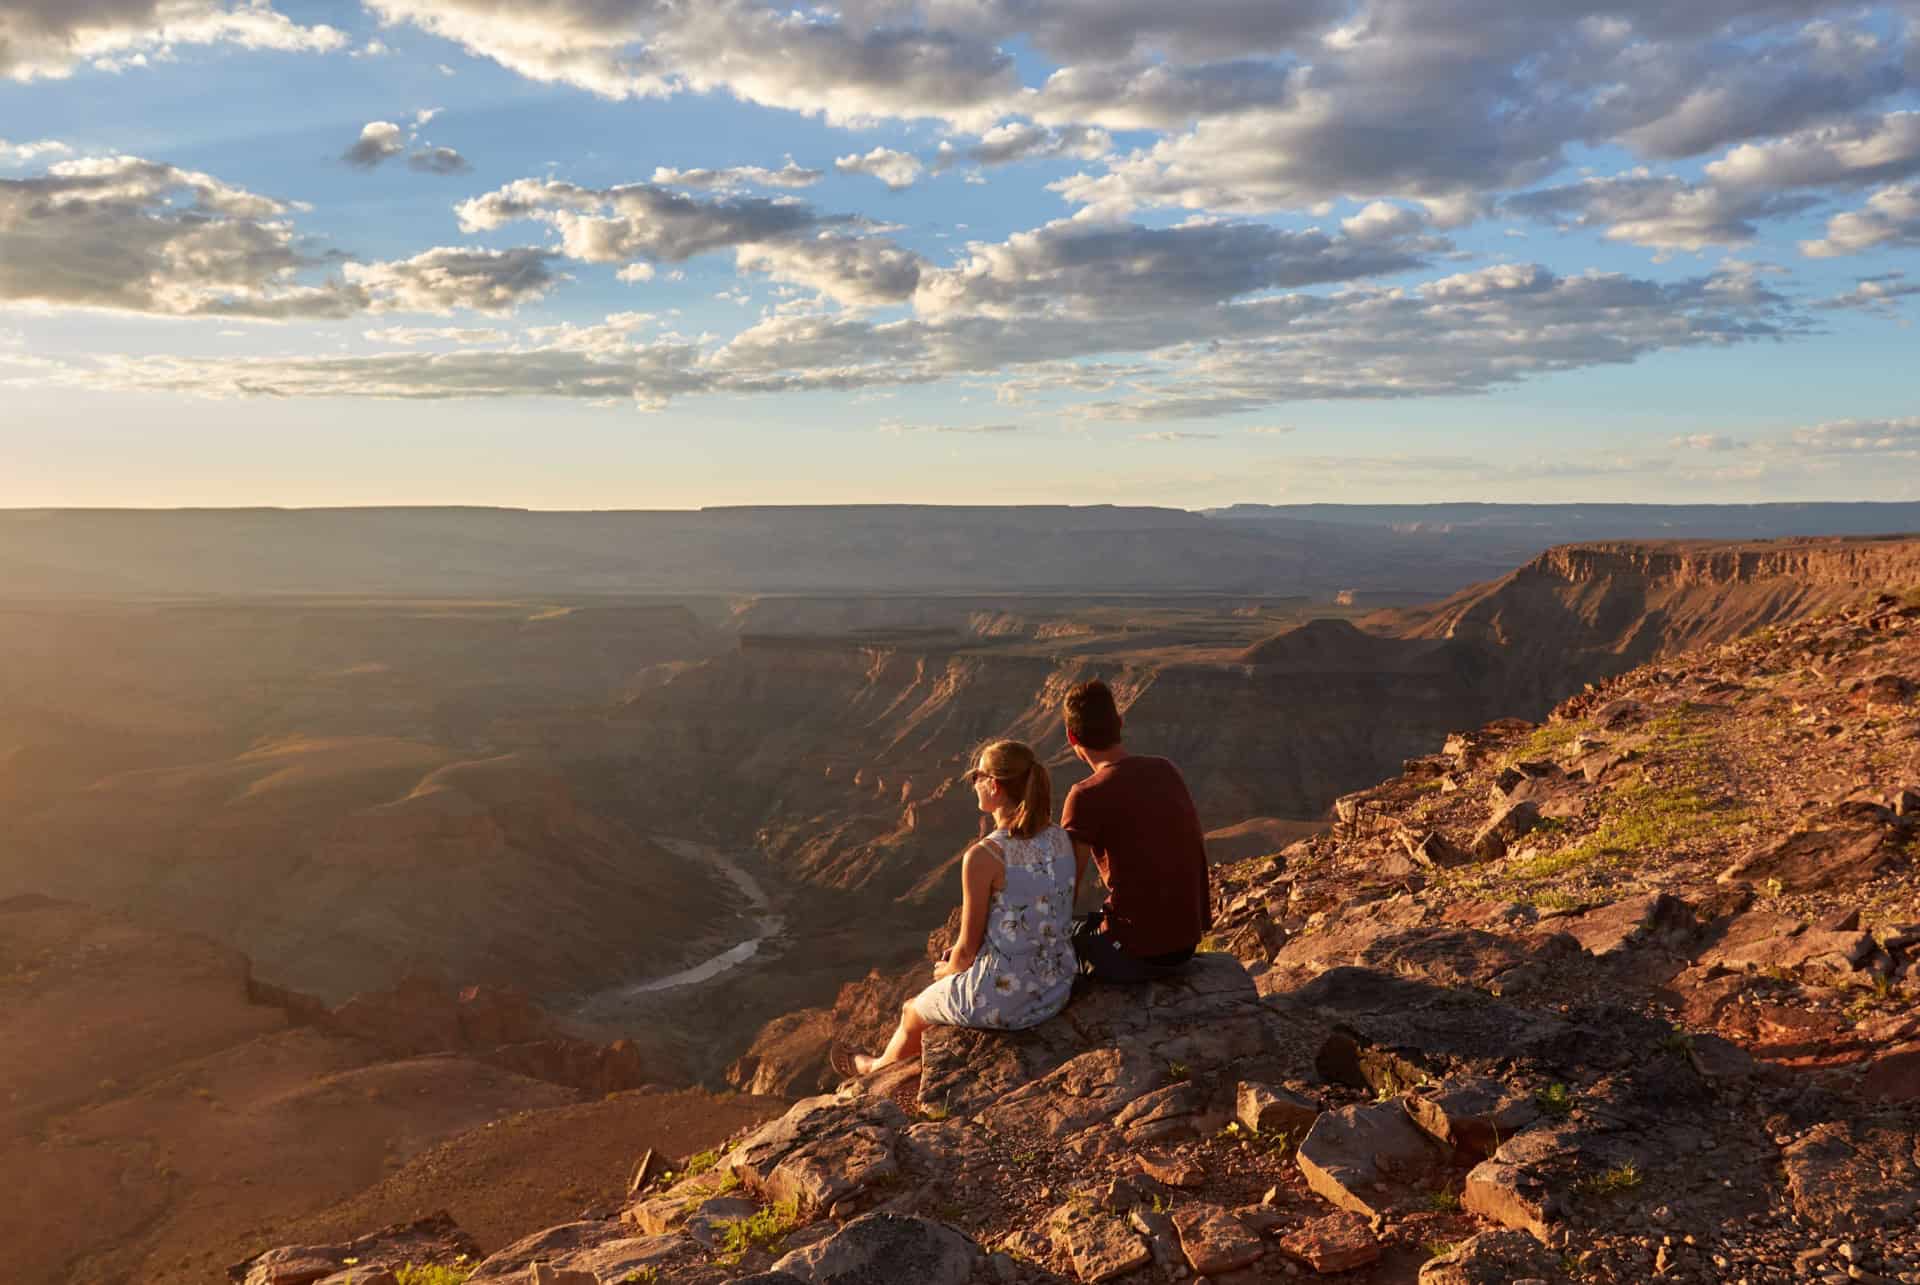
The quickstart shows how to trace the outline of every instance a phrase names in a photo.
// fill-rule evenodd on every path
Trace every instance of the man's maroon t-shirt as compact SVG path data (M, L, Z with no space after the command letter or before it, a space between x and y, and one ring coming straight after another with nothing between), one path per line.
M1068 791L1061 823L1073 839L1089 844L1108 889L1106 930L1131 955L1148 958L1194 948L1211 925L1208 877L1203 834L1192 797L1178 769L1167 758L1131 755L1106 765Z

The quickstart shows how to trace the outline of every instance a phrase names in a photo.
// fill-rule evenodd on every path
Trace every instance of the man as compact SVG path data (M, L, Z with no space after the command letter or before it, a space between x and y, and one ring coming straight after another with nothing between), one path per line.
M1068 744L1093 774L1068 791L1061 823L1078 845L1089 848L1109 891L1105 906L1076 925L1074 944L1083 974L1108 982L1141 982L1167 976L1189 960L1212 922L1203 834L1192 797L1178 769L1166 758L1128 753L1122 741L1122 721L1109 687L1098 679L1071 688L1063 704Z

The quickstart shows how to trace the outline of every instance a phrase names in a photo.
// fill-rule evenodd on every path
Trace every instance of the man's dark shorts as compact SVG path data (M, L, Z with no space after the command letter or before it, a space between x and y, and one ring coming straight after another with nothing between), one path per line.
M1120 983L1142 983L1174 976L1196 953L1191 949L1148 958L1136 957L1127 952L1101 928L1104 911L1095 911L1077 920L1072 940L1082 977L1097 981Z

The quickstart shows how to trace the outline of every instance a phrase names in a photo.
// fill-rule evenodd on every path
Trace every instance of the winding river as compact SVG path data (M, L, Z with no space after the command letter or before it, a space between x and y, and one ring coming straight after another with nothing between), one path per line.
M754 935L693 966L671 974L628 984L598 996L596 1004L605 1000L630 1000L645 995L708 981L754 958L768 942L778 938L785 931L786 919L773 911L771 902L757 880L732 857L700 843L654 835L653 842L688 861L707 864L736 887L752 906Z

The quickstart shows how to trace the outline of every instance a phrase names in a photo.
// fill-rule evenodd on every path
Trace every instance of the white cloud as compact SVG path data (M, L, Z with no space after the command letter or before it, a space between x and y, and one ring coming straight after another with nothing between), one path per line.
M82 63L108 71L147 64L149 55L167 58L180 46L228 45L257 50L328 52L347 46L345 34L328 25L301 26L260 0L11 0L0 11L0 76L20 81L68 77Z
M414 118L414 125L416 129L423 128L442 112L441 108L426 108L416 111Z
M362 169L374 169L388 159L403 153L405 146L402 129L397 123L381 120L366 123L355 142L342 153L341 160L348 165Z
M920 256L880 237L859 238L826 232L811 238L792 238L743 246L736 253L741 270L762 272L779 281L808 287L849 308L869 308L901 303L912 299L928 266Z
M794 189L812 186L824 178L823 171L800 167L789 157L780 169L772 170L755 166L739 166L714 169L706 168L684 169L657 166L651 180L654 184L712 190L727 190L747 186L756 186Z
M1218 440L1219 434L1184 431L1157 431L1134 435L1136 440L1144 442L1165 443L1173 443L1198 440Z
M70 155L73 149L63 142L49 139L14 144L0 137L0 165L14 166L31 164L49 157Z
M1703 433L1677 436L1668 443L1672 448L1689 451L1721 453L1742 450L1746 445L1743 441L1724 434Z
M408 167L413 171L438 175L457 175L470 173L474 167L455 149L443 146L430 146L413 151L408 157Z
M994 127L981 135L979 142L962 150L943 142L935 164L935 169L946 169L963 158L977 165L992 166L1036 159L1070 156L1085 160L1098 159L1112 147L1112 137L1103 129L1078 125L1053 128L1027 122L1009 122Z
M367 293L372 311L446 314L460 308L499 316L544 295L558 280L549 267L552 252L533 247L497 251L440 246L401 261L363 264L349 262L341 268L347 281Z
M1880 183L1920 172L1920 111L1895 112L1873 120L1801 132L1772 142L1742 144L1705 168L1710 180L1729 187L1783 188Z
M864 29L835 19L830 11L775 8L743 0L704 0L699 4L669 4L654 0L542 0L538 5L511 7L494 0L365 0L369 9L388 23L408 22L535 80L565 83L608 98L656 97L682 91L725 91L746 102L822 116L836 125L886 117L925 116L985 124L996 102L1018 89L1013 63L994 40L893 23Z
M623 283L632 284L643 283L653 280L657 270L649 263L632 263L618 270L615 277Z
M455 207L463 230L484 232L521 219L547 222L559 232L566 256L588 262L612 263L640 259L677 262L708 251L762 241L814 228L821 220L810 207L796 200L723 196L705 200L644 183L595 190L556 180L521 179Z
M912 154L878 146L865 154L852 154L835 159L835 168L842 173L867 175L878 179L891 190L901 190L912 185L919 177L923 168L921 161Z
M1803 253L1815 258L1833 257L1857 253L1884 246L1903 247L1920 246L1920 183L1902 187L1890 186L1875 192L1863 208L1834 215L1829 221L1824 238L1800 243Z
M1584 179L1574 184L1525 193L1506 200L1503 209L1565 227L1599 228L1607 238L1663 249L1699 250L1710 245L1744 243L1758 235L1757 219L1791 214L1812 205L1811 198L1767 191L1698 184L1639 170L1627 174Z
M1894 271L1858 280L1852 289L1819 301L1813 306L1827 310L1850 309L1888 318L1899 318L1901 300L1920 298L1920 281L1910 281L1904 272Z
M1792 431L1790 441L1797 450L1811 455L1879 455L1906 458L1920 457L1920 416L1888 419L1853 419L1833 421Z

